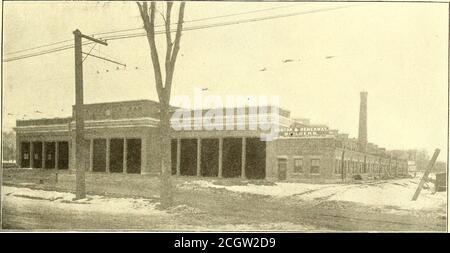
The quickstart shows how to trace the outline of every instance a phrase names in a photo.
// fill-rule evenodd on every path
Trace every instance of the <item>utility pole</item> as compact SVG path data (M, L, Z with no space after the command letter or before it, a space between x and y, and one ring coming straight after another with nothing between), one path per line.
M103 45L108 46L106 42L84 35L77 29L73 32L74 36L75 60L75 127L76 125L75 138L76 145L75 152L75 163L74 165L76 169L76 199L82 199L86 197L85 174L85 166L83 154L84 144L85 141L84 136L84 119L83 96L83 79L82 38L84 38Z
M424 184L428 181L429 181L429 179L428 177L431 171L434 166L438 156L440 152L440 149L435 149L435 151L431 159L428 164L426 169L420 182L413 196L412 201L416 201L417 200L422 189Z

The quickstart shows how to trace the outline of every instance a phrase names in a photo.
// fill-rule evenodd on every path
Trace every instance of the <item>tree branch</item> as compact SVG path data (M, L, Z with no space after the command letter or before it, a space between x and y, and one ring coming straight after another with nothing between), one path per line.
M164 99L164 90L163 83L159 58L156 46L155 37L154 23L155 17L155 9L156 3L151 1L150 10L150 16L149 18L148 7L147 2L143 2L142 6L139 2L137 2L144 24L145 29L147 34L147 39L150 47L152 63L153 65L156 87L159 99Z
M148 28L149 21L148 18L148 14L147 16L144 10L144 7L139 3L141 2L136 2L136 3L138 6L140 14L144 24L144 28L147 32ZM147 9L146 6L145 9Z
M165 66L166 74L166 78L165 89L168 85L167 80L168 75L169 77L170 72L173 72L170 65L172 52L172 42L170 26L171 22L171 11L173 4L172 2L167 2L166 16L165 23L165 30L167 47L166 50Z
M169 69L171 70L166 77L166 87L165 85L166 96L170 97L174 69L177 57L180 47L180 43L183 26L185 3L186 2L181 2L179 10L178 20L177 24L177 28L176 32L175 39L173 46L173 50L171 56Z

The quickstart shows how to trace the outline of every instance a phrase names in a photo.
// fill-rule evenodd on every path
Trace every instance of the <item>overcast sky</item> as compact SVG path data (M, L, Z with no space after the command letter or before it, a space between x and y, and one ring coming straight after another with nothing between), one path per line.
M398 3L370 3L334 10L324 9L354 5L345 3L198 3L187 2L184 20L190 20L267 9L273 9L246 14L186 23L185 27L258 17L321 10L317 12L282 18L185 32L182 37L180 54L177 62L172 95L193 95L193 87L208 88L207 95L237 94L242 95L276 95L280 97L281 106L290 110L293 117L310 118L313 123L322 123L356 138L358 129L359 91L368 91L368 140L389 149L425 148L430 152L439 147L446 154L447 133L448 37L448 4ZM132 2L99 3L93 2L67 2L61 3L39 2L4 2L3 58L19 55L7 53L40 45L73 38L72 31L77 28L88 34L143 27L136 4ZM10 129L15 126L15 119L22 119L71 116L71 106L74 102L74 68L73 49L3 64L3 128ZM89 57L84 62L85 103L140 99L157 99L150 60L148 44L145 37L111 41L107 47L97 45L91 53L114 59L127 64L127 68L116 70L117 65ZM157 41L164 50L164 36L160 36ZM284 59L293 59L295 62L281 63ZM92 46L85 46L83 51L89 51ZM165 58L162 50L160 58Z

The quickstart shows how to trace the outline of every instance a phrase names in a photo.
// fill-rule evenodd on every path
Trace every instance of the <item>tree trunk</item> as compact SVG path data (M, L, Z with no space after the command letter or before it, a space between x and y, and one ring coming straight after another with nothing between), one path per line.
M173 191L171 181L171 148L170 107L169 105L172 82L176 59L180 48L180 44L184 14L185 2L181 2L180 6L176 33L174 42L172 42L170 26L170 19L173 2L167 2L166 15L164 19L165 23L167 48L165 65L166 69L166 76L165 85L163 86L160 63L155 41L155 22L156 2L151 2L149 9L146 1L142 3L137 3L147 34L147 38L150 48L150 53L155 76L155 83L160 105L160 142L161 176L161 206L168 209L173 203Z
M170 116L169 107L168 103L165 101L160 103L160 113L161 111L160 120L160 132L161 130L160 139L160 144L161 166L161 205L164 209L170 207L173 203L173 199L171 177L171 143L170 130L171 132L170 123Z

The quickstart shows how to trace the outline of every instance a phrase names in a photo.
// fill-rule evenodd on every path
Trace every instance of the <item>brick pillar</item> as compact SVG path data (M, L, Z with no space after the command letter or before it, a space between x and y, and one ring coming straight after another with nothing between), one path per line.
M242 139L242 146L241 161L241 176L242 178L246 178L245 168L246 166L246 139L244 136Z
M59 142L57 141L56 140L55 145L55 169L58 170L59 164L58 165L59 153Z
M45 143L44 141L40 142L42 143L42 150L41 154L42 162L41 160L42 164L42 169L46 169L45 168L46 155L45 152L46 154L45 150L46 152L45 147Z
M107 138L106 141L106 172L109 173L110 173L110 138Z
M30 160L30 168L34 168L34 150L33 143L34 142L30 141L30 152L29 156Z
M145 174L148 172L147 161L147 137L142 137L141 140L141 174Z
M197 169L196 174L197 176L201 176L201 140L199 137L197 140Z
M219 138L219 156L218 173L218 177L221 178L222 176L222 172L223 156L223 138Z
M94 139L90 139L89 157L89 171L93 172L93 163L94 147Z
M180 170L181 154L181 139L179 138L177 138L177 146L176 163L176 175L180 176Z
M124 138L124 143L123 141L124 145L123 143L124 146L123 151L123 173L127 174L127 152L128 154L127 145L127 140L128 139Z

